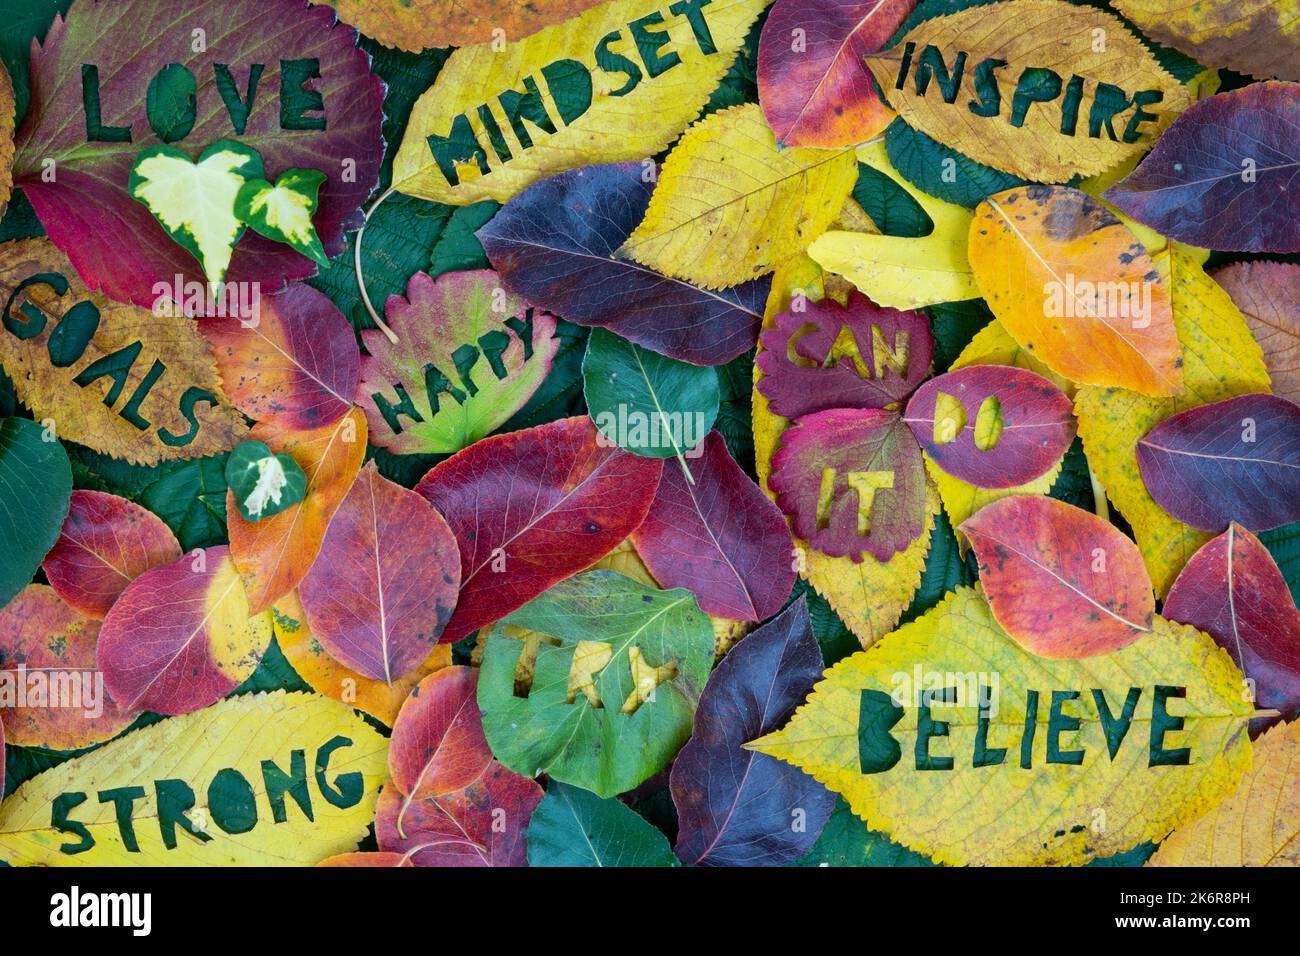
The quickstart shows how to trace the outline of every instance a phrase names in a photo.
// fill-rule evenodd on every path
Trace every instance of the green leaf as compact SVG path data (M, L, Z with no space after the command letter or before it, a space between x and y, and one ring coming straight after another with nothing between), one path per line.
M721 366L716 367L720 397L719 410L716 425L734 459L751 478L756 478L752 420L752 386L754 352L750 351Z
M204 150L196 163L180 148L164 144L147 148L139 153L132 168L128 185L128 193L147 207L167 233L197 259L211 284L222 283L234 247L245 230L235 211L236 198L246 181L263 177L262 159L256 150L230 140L219 140Z
M225 466L228 454L183 462L143 489L136 499L142 505L163 519L175 534L183 549L187 551L224 542L227 538Z
M234 495L234 500L239 512L246 520L255 522L281 512L304 499L308 480L302 468L289 453L274 454L265 443L258 441L243 441L231 452L226 463L225 474L226 483Z
M72 485L71 467L66 453L61 444L53 439L47 440L42 425L24 419L6 418L0 425L0 608L5 605L30 582L45 556L57 539L68 511Z
M531 817L526 835L529 866L537 867L670 867L680 865L663 834L616 798L601 799L585 790L552 779L547 788L547 793Z
M852 812L843 797L838 797L836 807L813 848L793 865L803 867L931 867L939 865L927 857L891 841L885 836L868 828L866 824Z
M1300 523L1294 523L1259 533L1258 537L1268 550L1281 571L1294 598L1300 603Z
M563 580L501 622L540 633L532 681L526 696L516 696L516 670L527 645L495 628L488 639L479 678L478 697L486 738L495 756L509 768L530 777L541 773L607 797L628 791L664 767L690 735L694 711L713 662L714 637L710 622L687 589L656 590L612 571L591 571Z
M900 185L887 175L866 164L859 163L857 181L851 194L883 235L914 238L925 236L933 231L933 221L916 200Z
M934 365L936 373L946 372L978 332L995 319L982 298L961 301L934 305L923 309L931 317L931 327L934 337Z
M323 266L329 263L312 221L318 205L318 190L327 178L324 173L313 169L291 168L282 173L273 185L262 178L249 180L240 188L235 201L235 214L240 220L259 234L271 240L284 243Z
M583 365L584 391L590 416L606 439L635 454L655 458L675 457L688 469L685 457L708 433L718 416L720 398L717 375L713 368L688 364L644 349L602 328L595 328L590 335Z
M56 15L66 15L73 0L0 0L0 56L12 80L16 102L15 119L16 126L21 126L26 113L30 95L28 66L33 38L42 42Z
M1026 182L1010 174L979 163L911 127L899 117L888 127L885 134L885 145L890 161L903 176L923 191L940 199L973 209L989 195Z
M435 277L445 272L454 271L490 268L490 263L475 233L492 218L501 207L497 202L486 200L470 205L456 208L451 213L429 256L428 273Z

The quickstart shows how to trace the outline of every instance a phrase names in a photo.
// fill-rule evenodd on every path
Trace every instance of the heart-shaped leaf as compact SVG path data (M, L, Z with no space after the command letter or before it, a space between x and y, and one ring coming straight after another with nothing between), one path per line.
M164 144L148 148L139 153L131 169L128 193L145 205L168 234L198 260L210 285L220 286L228 269L233 249L246 227L235 210L236 199L244 184L263 175L262 159L256 150L233 141L221 140L207 147L195 162L180 148Z
M262 178L250 179L241 186L235 198L234 211L239 220L267 239L287 244L296 251L325 267L328 261L312 221L318 207L318 191L327 178L323 172L313 169L287 169L279 176L274 185Z
M252 440L243 442L234 449L227 459L225 470L226 483L242 518L250 522L256 522L282 512L303 500L307 489L307 475L291 454L283 453L276 456L264 442Z

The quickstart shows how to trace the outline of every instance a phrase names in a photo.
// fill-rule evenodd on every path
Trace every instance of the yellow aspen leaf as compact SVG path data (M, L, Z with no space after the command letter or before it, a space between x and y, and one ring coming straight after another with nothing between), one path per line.
M1300 4L1295 0L1114 0L1114 7L1155 41L1182 51L1200 62L1225 67L1263 79L1276 78L1300 82Z
M33 411L37 421L50 420L58 438L79 442L97 451L137 464L152 465L166 459L202 457L229 450L248 430L241 415L225 398L211 348L192 320L181 316L159 316L146 309L117 302L86 288L65 256L45 237L0 244L0 295L8 305L0 335L0 360L22 402Z
M1213 536L1184 524L1165 512L1148 493L1134 454L1135 443L1153 427L1177 412L1242 394L1270 391L1270 381L1261 351L1241 313L1224 290L1211 280L1186 247L1171 243L1152 257L1170 294L1172 313L1183 355L1183 384L1175 394L1157 399L1127 389L1080 386L1076 396L1075 409L1085 453L1108 496L1130 524L1158 594L1162 599L1187 560Z
M865 648L894 628L918 589L940 503L936 490L927 481L925 526L922 534L884 563L864 552L859 563L848 557L833 558L813 551L807 542L795 537L796 556L800 559L799 573L824 597ZM768 402L756 386L762 374L756 362L751 400L756 469L761 489L775 500L768 483L771 472L771 460L789 420L770 411ZM800 295L819 300L822 281L817 265L805 257L796 257L776 273L765 314L764 329L771 328L777 314L790 308L793 295Z
M833 667L785 727L745 746L792 763L844 797L870 827L941 862L960 865L1076 865L1158 839L1212 806L1235 787L1252 760L1247 726L1253 707L1241 695L1242 674L1208 635L1156 616L1152 633L1113 653L1081 659L1048 660L1025 650L998 626L983 596L974 589L960 588L927 614ZM953 699L921 708L927 694Z
M903 178L889 161L882 138L858 148L857 159L896 181L922 208L934 224L931 233L919 238L880 235L874 228L871 232L832 230L823 234L808 247L808 255L827 271L844 277L879 305L903 309L976 298L981 294L971 273L967 252L971 213L962 207L931 197Z
M521 39L548 25L568 19L597 4L602 0L310 0L314 3L333 7L341 21L385 45L415 53L431 48L451 46L460 47L492 40L496 35L509 40Z
M1272 866L1300 866L1300 787L1295 786L1300 774L1300 720L1274 726L1253 743L1253 768L1243 777L1236 791L1206 814L1174 831L1146 865L1157 867L1218 866L1243 867Z
M334 659L313 637L295 590L276 601L271 610L274 634L279 647L297 674L318 693L364 711L391 727L403 702L424 677L451 664L451 644L436 645L419 669L389 684L361 675Z
M304 866L356 848L374 817L378 791L386 776L388 742L348 706L314 694L278 692L230 697L206 709L144 727L26 781L0 805L0 858L12 865L151 866Z
M970 262L981 293L1003 327L1015 340L1057 373L1078 383L1127 387L1149 395L1170 395L1181 386L1180 350L1170 311L1169 293L1139 239L1099 202L1081 191L1064 187L1029 186L1012 188L989 197L977 207L970 229Z
M504 202L535 181L564 170L592 164L646 159L666 147L695 119L741 47L751 25L769 0L688 0L674 13L663 0L616 0L502 46L490 42L456 50L413 108L394 162L393 187L404 194L460 206L488 199Z
M663 273L712 289L731 287L773 270L780 263L803 250L832 224L853 187L857 168L853 149L779 148L758 104L747 104L714 113L690 128L668 156L643 220L617 254Z
M1018 0L977 6L921 22L889 50L864 58L892 106L909 125L987 165L1033 181L1062 182L1076 173L1092 174L1148 149L1155 138L1191 102L1187 89L1165 70L1119 19L1105 11L1056 0Z
M946 473L926 454L925 461L927 471L938 490L945 510L954 529L984 506L1009 495L1048 494L1060 473L1064 456L1048 472L1026 484L1003 489L980 488ZM951 366L951 370L977 365L999 365L1023 368L1049 379L1069 397L1074 397L1075 385L1053 372L1030 352L1019 345L995 319L972 338ZM964 535L957 531L959 543L964 542Z

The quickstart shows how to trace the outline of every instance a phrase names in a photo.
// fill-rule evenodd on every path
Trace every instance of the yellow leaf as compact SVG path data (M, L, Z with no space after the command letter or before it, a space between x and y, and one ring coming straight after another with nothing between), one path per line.
M146 309L113 301L86 288L65 256L46 237L0 244L0 295L8 304L0 337L0 359L22 402L33 411L37 420L52 419L58 438L79 442L97 451L138 464L153 465L165 459L203 457L231 449L248 430L241 415L226 401L210 346L191 320L182 316L158 316Z
M1114 653L1082 659L1048 660L1026 651L998 626L981 594L961 587L930 612L831 669L785 728L745 746L794 764L846 798L855 813L893 839L946 863L962 865L1070 865L1127 850L1147 840L1157 840L1231 791L1251 762L1246 727L1253 708L1241 698L1242 677L1225 651L1196 629L1155 618L1153 633ZM1105 733L1092 689L1103 691L1110 715L1121 717L1132 687L1140 690L1124 736ZM920 693L951 688L955 703L932 706L929 733L922 733ZM1156 685L1185 689L1185 699L1176 693L1157 706ZM952 769L920 769L928 757L936 762L952 759ZM1170 753L1184 748L1188 763L1170 763ZM1049 763L1049 741L1060 751Z
M707 4L689 3L673 14L662 0L617 0L498 48L490 42L456 50L411 111L405 135L394 161L393 187L402 193L459 206L487 199L504 202L538 179L583 165L645 159L666 147L697 116L745 40L750 26L769 0L716 0Z
M5 214L12 189L12 162L14 157L15 109L14 90L7 70L0 66L0 218Z
M348 707L315 694L279 692L230 697L206 709L147 726L26 781L0 804L0 858L13 865L147 866L310 866L329 856L356 849L374 816L378 792L387 772L387 741Z
M1058 0L1020 0L977 6L921 22L889 50L864 58L895 110L910 125L982 163L1033 181L1062 182L1076 173L1091 174L1148 149L1155 138L1190 102L1189 95L1117 17L1103 11ZM960 53L966 54L963 70L957 63Z
M1204 63L1227 67L1263 79L1276 78L1300 82L1300 4L1295 0L1198 0L1194 4L1182 0L1114 0L1114 6L1154 41L1179 50Z
M1131 525L1158 595L1163 598L1189 557L1212 536L1187 526L1162 510L1146 490L1134 452L1135 443L1157 424L1177 412L1241 394L1270 391L1270 381L1260 349L1245 320L1226 292L1211 280L1186 248L1172 243L1152 257L1170 294L1173 317L1183 355L1183 385L1174 395L1156 399L1126 389L1080 386L1076 398L1075 409L1085 453L1108 496Z
M498 30L503 38L518 39L531 34L545 26L567 19L596 4L602 0L310 0L334 8L340 20L385 45L414 53L430 48L451 46L459 47L491 40Z
M853 149L829 150L794 148L780 150L758 104L745 104L712 114L689 129L668 156L642 222L617 253L652 269L712 289L725 288L753 279L800 252L827 229L842 208L856 180L857 166Z
M1146 865L1158 867L1215 866L1300 866L1300 749L1300 720L1272 727L1253 744L1254 764L1234 793L1203 816L1173 832Z
M975 298L980 295L971 272L967 254L970 211L927 195L902 177L888 160L882 138L858 148L857 159L896 181L919 203L934 224L930 234L918 238L889 236L863 232L827 231L808 247L808 255L826 270L844 277L879 305L902 309Z
M277 600L271 610L275 638L285 657L298 675L317 692L364 711L391 727L402 704L415 686L426 676L451 664L451 644L437 644L417 670L389 684L354 672L328 654L312 635L296 590Z
M920 536L886 562L880 562L867 552L858 564L848 557L834 558L813 551L807 542L794 538L795 547L802 553L804 565L799 573L825 598L865 648L893 628L910 603L919 585L940 503L934 487L927 482L925 529ZM789 419L771 413L767 400L756 387L762 375L756 362L753 370L752 415L757 477L764 492L776 500L768 486L771 469L771 459ZM812 299L819 299L821 280L816 265L805 257L796 257L776 273L765 314L764 328L770 328L777 314L789 308L792 294L801 293Z

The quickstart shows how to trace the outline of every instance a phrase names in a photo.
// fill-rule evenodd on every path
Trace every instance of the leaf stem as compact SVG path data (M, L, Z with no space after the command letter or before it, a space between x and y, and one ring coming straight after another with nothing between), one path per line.
M1110 515L1106 492L1091 464L1088 462L1088 472L1094 498L1094 512L1105 521L1110 521Z
M395 192L395 186L391 186L381 194L365 213L363 224L356 234L354 246L354 270L357 283L364 306L375 325L384 333L391 343L397 344L399 339L374 308L368 294L363 276L361 252L363 235L371 217L380 204Z

